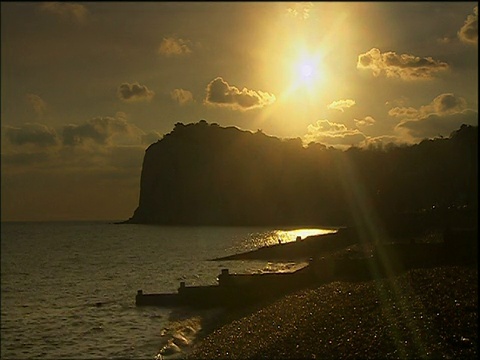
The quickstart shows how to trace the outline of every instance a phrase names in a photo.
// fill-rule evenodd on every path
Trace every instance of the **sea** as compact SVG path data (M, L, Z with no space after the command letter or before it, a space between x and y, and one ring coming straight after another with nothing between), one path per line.
M231 273L259 273L295 270L307 264L300 262L237 261L211 261L211 259L247 251L281 242L296 241L298 237L336 232L332 227L290 228L256 227L174 227L132 224L116 224L114 220L102 222L1 222L1 359L178 359L188 354L202 333L202 325L216 317L222 309L199 310L184 308L138 307L134 304L137 289L147 293L166 293L177 292L180 282L190 285L214 285L222 269L228 268Z

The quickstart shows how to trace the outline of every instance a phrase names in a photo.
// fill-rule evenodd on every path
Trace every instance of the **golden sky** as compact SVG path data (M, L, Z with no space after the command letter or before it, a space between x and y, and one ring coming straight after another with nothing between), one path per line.
M147 146L171 131L177 122L190 123L204 119L208 122L253 131L260 129L266 134L283 138L301 138L304 143L316 142L340 148L378 143L416 143L425 138L447 136L463 124L478 125L478 9L475 2L96 2L1 2L1 209L2 220L116 220L129 218L138 204L140 176L143 155Z

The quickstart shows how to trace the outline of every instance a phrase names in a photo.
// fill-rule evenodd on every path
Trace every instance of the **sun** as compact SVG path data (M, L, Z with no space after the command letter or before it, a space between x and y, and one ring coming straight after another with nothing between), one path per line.
M302 87L308 87L309 89L316 88L320 86L323 79L322 68L322 63L320 55L300 54L302 55L292 61L292 80L295 88Z
M311 63L307 62L304 63L299 65L299 69L300 75L303 80L307 80L311 79L314 75L314 67Z
M308 61L301 62L297 65L298 69L298 74L300 78L303 82L309 82L315 78L316 76L316 71L315 64L307 60Z
M274 51L269 52L265 59L265 70L264 74L265 78L272 82L272 86L276 88L277 98L277 103L294 104L311 102L313 105L317 99L328 91L328 84L330 80L328 62L329 58L327 49L321 43L317 46L312 45L308 46L298 39L283 45Z

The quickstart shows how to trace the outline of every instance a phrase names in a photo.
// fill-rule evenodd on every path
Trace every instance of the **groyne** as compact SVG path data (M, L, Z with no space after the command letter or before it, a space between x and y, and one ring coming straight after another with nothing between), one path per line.
M310 286L316 286L333 281L360 281L397 275L414 268L425 268L446 265L473 265L478 263L478 229L455 229L447 228L443 235L443 241L436 243L405 243L375 244L372 251L369 255L360 257L347 251L341 256L322 256L317 253L309 260L309 264L297 271L284 273L244 274L231 274L228 269L223 269L218 278L218 285L202 286L186 286L185 282L181 282L177 293L144 294L142 290L138 290L136 297L136 306L152 306L175 307L179 306L202 307L221 307L240 306L273 298ZM349 244L352 240L343 240Z

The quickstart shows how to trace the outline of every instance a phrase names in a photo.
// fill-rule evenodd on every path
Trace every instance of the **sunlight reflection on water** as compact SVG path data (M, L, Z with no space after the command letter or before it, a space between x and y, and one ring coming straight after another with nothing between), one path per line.
M250 238L244 244L246 249L250 250L256 248L278 244L279 242L284 243L296 241L298 236L302 240L309 236L322 235L333 233L337 232L337 229L317 228L297 228L299 229L283 230L275 230L263 232L259 232L251 234Z

